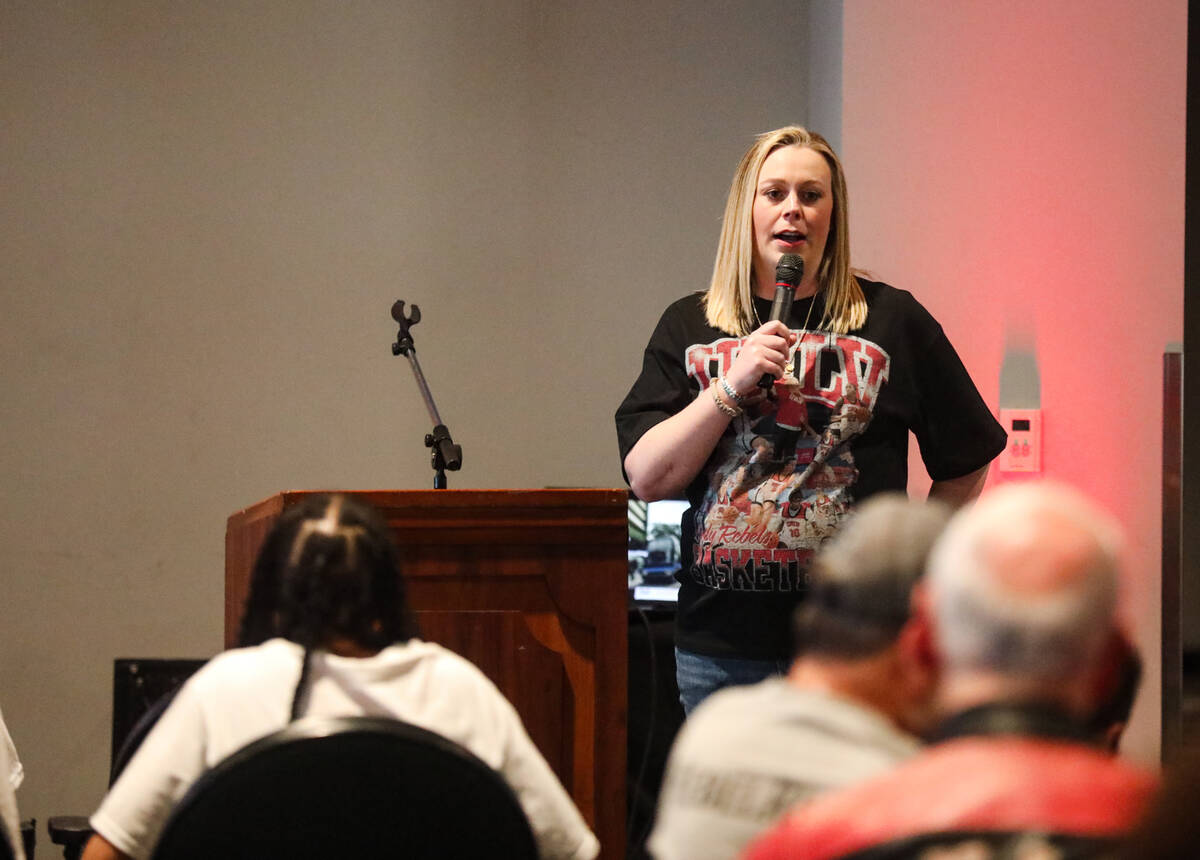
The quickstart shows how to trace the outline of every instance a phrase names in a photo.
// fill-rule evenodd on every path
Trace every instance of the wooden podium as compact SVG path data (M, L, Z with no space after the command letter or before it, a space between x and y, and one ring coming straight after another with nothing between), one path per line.
M345 491L378 507L392 529L399 549L409 604L414 608L423 638L448 647L478 665L516 707L533 741L553 768L601 842L603 858L624 856L625 800L627 628L627 496L623 490L473 490ZM228 517L226 538L225 645L234 647L255 556L274 519L285 509L316 492L288 490Z

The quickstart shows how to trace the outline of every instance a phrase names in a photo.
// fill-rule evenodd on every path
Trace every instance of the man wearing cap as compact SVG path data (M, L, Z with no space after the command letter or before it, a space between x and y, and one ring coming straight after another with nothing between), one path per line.
M786 676L719 691L693 711L672 747L649 849L658 860L729 858L792 806L822 792L875 776L913 755L919 747L913 734L923 729L933 683L932 672L916 656L908 625L912 586L922 574L929 550L948 518L948 509L936 502L913 502L898 494L875 496L856 509L853 526L842 529L822 550L812 569L809 591L796 616L797 654Z

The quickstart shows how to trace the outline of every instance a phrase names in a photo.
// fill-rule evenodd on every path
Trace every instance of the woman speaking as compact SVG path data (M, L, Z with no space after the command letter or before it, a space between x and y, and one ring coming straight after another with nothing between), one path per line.
M794 125L759 136L737 166L727 201L709 290L690 294L667 307L646 346L641 373L615 414L623 466L631 488L643 501L686 496L691 506L684 520L684 552L676 629L677 678L685 712L721 686L754 682L783 669L791 655L790 617L805 592L806 572L815 550L838 529L856 504L877 492L907 488L908 431L914 433L933 484L929 495L957 505L979 494L990 462L1004 447L1006 438L936 320L909 293L855 274L850 265L846 184L841 164L828 142L816 134ZM779 279L795 297L780 319L771 318Z

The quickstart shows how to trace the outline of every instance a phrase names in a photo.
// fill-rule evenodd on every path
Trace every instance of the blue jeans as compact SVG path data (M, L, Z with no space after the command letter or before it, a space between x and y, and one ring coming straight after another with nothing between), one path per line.
M774 675L783 675L788 669L788 660L758 660L710 657L675 648L677 682L682 706L686 716L706 697L724 687L756 683Z

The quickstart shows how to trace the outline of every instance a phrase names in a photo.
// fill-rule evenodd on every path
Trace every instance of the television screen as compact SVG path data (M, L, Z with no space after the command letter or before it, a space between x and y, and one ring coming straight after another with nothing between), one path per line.
M690 505L684 500L665 500L646 503L630 494L628 506L629 529L628 550L628 587L631 606L658 608L673 607L677 600L679 585L677 577L681 564L681 518Z

